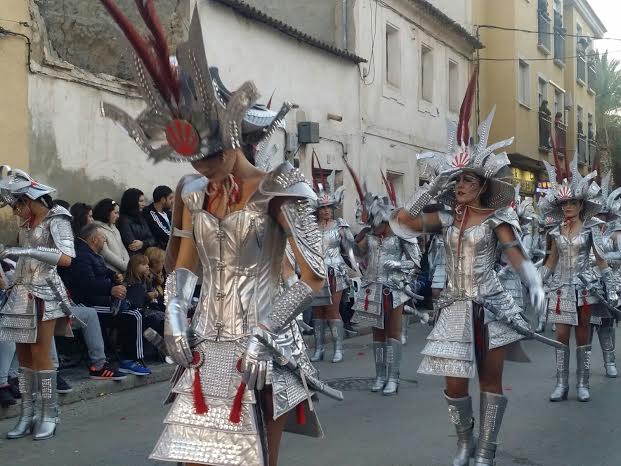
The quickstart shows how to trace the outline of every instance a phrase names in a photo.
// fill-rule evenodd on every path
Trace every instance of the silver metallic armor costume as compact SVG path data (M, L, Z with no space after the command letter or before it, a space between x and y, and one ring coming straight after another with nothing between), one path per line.
M354 306L355 313L352 320L360 324L369 325L378 329L384 329L385 320L391 312L411 299L403 290L413 282L415 273L420 271L421 252L416 239L404 240L393 234L386 236L378 236L372 233L373 229L387 222L394 207L388 198L366 193L364 200L364 209L368 214L368 223L372 229L366 234L366 248L358 253L365 258L366 268L362 277L360 289L356 292ZM372 387L373 392L382 391L382 395L394 395L398 392L403 341L389 337L384 341L375 341L373 354L376 371L376 380ZM402 315L396 318L402 319Z
M215 465L264 466L268 463L264 413L259 390L271 387L274 419L296 408L299 423L306 417L305 425L288 425L286 430L321 437L321 429L312 408L310 386L319 387L321 383L310 384L316 373L306 354L295 318L312 302L312 288L301 280L284 289L280 288L282 263L288 237L317 279L326 277L320 235L308 201L316 199L316 195L302 174L286 162L265 175L245 206L218 218L205 208L210 186L209 179L199 175L188 175L178 183L173 219L174 231L169 243L166 267L170 272L166 286L166 315L164 337L170 357L180 365L172 381L171 408L164 421L165 427L150 457L157 460ZM138 80L149 107L136 120L110 104L102 104L104 114L121 124L148 155L155 160L167 159L192 162L212 156L224 158L235 152L229 150L256 145L255 163L262 168L266 159L267 140L280 125L291 105L285 103L278 114L260 105L253 105L258 95L253 83L246 82L235 92L228 91L218 77L217 69L208 67L198 11L194 9L188 41L177 48L178 68L173 67L166 57L159 65L159 73L151 73L152 57L140 55L142 61L136 60ZM196 246L202 274L201 298L189 327L186 314L199 278L193 271L175 266L181 242L191 238ZM134 43L142 40L112 0L101 0L138 52L147 45ZM136 3L153 36L151 42L160 48L166 47L165 42L150 26L158 20ZM192 231L182 230L183 207L191 214ZM270 208L278 204L287 229L277 222ZM180 76L177 89L165 79L168 74ZM275 346L269 347L259 338L267 333ZM164 132L166 142L156 147Z
M600 190L599 186L593 181L597 172L592 172L583 178L577 167L577 155L571 163L570 174L571 180L564 179L562 183L557 182L556 168L544 161L551 183L551 188L540 204L544 214L560 222L564 221L564 215L560 207L562 202L573 200L582 201L582 229L570 238L562 232L563 222L548 233L558 252L558 261L554 270L550 270L545 264L540 270L542 278L548 290L548 321L577 327L579 323L578 312L588 312L592 316L598 318L610 318L609 312L600 300L602 290L599 277L591 264L591 251L594 250L601 258L605 257L601 228L603 222L592 217L600 211L599 203L595 202ZM591 351L591 344L577 346L577 396L580 401L590 400L589 386ZM556 350L557 383L550 396L551 401L567 400L570 350L566 348ZM608 292L608 299L617 301L616 289L610 267L600 273Z
M37 342L38 321L56 320L55 333L64 336L72 336L69 320L71 313L65 288L58 274L57 265L62 256L75 257L72 229L70 223L71 215L63 207L55 206L50 209L44 219L36 226L30 227L28 221L21 225L18 237L18 247L6 248L0 252L0 259L7 257L17 257L15 279L0 310L0 340L26 344ZM20 438L32 433L35 440L47 439L54 435L59 418L55 370L43 370L35 371L27 367L20 367L18 375L21 395L21 412L17 425L6 435L10 439ZM7 175L0 178L0 195L2 204L17 208L20 199L38 200L44 196L54 193L55 189L37 182L24 172L4 166L0 168ZM35 393L39 393L41 404L40 413L35 417Z
M610 172L602 178L602 188L600 201L601 207L599 214L607 220L606 226L603 232L603 241L606 258L611 268L617 288L617 294L621 294L621 243L620 239L621 233L621 222L619 218L621 214L621 187L610 192L612 178ZM610 378L616 378L618 374L615 355L616 345L615 318L603 319L595 325L602 352L606 376Z
M321 290L315 294L312 305L316 307L328 306L333 304L338 307L339 303L333 302L333 293L337 294L350 286L349 268L344 260L344 256L348 257L352 265L359 274L354 252L354 238L349 226L343 219L339 218L328 223L319 222L322 239L322 249L327 273L327 277ZM315 341L315 351L311 359L313 363L324 359L325 347L325 334L326 324L330 329L334 342L334 354L332 360L333 364L343 360L344 324L339 315L338 318L314 315L313 320L313 326ZM311 206L317 210L323 207L336 208L342 203L344 191L343 185L331 193L326 179L321 183L315 182L315 189L318 196L317 200L311 202Z
M427 153L419 155L418 160L427 162L436 175L429 184L416 190L404 209L410 218L420 220L424 232L427 227L423 208L433 200L452 207L454 212L438 211L444 240L446 259L446 286L435 306L439 311L436 323L423 350L423 359L418 371L424 374L471 379L475 374L475 360L482 358L488 349L507 347L507 358L520 355L517 346L522 337L511 325L526 325L511 294L504 289L494 269L497 257L498 240L495 231L501 225L511 226L516 241L500 246L504 249L516 247L527 257L521 246L519 222L515 210L507 207L514 198L515 192L513 186L501 178L500 171L510 163L505 152L496 155L495 151L511 144L514 138L487 146L489 133L494 111L484 120L478 130L479 142L475 146L470 143L468 122L476 81L476 71L472 76L462 108L463 119L456 125L449 121L449 137L447 154ZM458 449L452 465L463 466L470 464L470 456L475 458L475 466L494 465L497 438L508 399L500 394L481 392L479 440L475 447L473 436L474 423L471 397L451 398L445 392L451 421L455 426L458 439ZM486 191L481 197L483 207L490 210L490 215L479 223L462 230L453 223L462 206L456 207L455 186L451 181L464 171L472 172L485 181ZM529 289L533 304L539 308L543 306L543 288L533 264L526 258L517 270L522 281ZM418 233L399 221L398 213L394 213L390 221L393 231L402 238L409 238Z

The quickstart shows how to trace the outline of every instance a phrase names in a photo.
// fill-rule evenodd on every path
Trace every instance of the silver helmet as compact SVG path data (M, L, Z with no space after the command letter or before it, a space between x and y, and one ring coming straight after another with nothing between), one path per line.
M6 164L0 167L0 207L9 206L14 207L18 200L22 197L26 197L32 200L36 200L45 195L50 195L57 191L56 189L38 182L24 171L17 169L13 169Z

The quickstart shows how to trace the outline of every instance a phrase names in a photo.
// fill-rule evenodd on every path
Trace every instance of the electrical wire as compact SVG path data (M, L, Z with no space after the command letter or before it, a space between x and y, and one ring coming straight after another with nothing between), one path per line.
M491 29L504 31L511 32L520 32L534 34L538 34L553 35L558 33L554 31L549 32L519 28L513 28L494 25L484 24L482 25L474 25L478 29ZM566 37L572 37L589 39L596 40L608 40L621 41L621 38L607 37L599 37L591 35L580 34L576 34L564 33L563 36Z
M379 1L375 0L375 10L373 13L373 5L371 5L370 10L371 27L373 28L373 32L371 46L371 50L368 63L367 74L361 73L361 77L363 82L366 86L370 86L374 83L376 75L375 68L375 44L377 28L377 16L379 5L378 6ZM367 78L372 71L373 73L372 78L370 82L367 82Z

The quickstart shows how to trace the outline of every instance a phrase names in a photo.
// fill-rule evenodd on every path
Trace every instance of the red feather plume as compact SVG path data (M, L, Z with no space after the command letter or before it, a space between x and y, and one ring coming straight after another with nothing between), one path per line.
M361 205L364 205L364 189L363 189L359 179L350 165L343 155L343 161L354 182L358 195Z
M325 175L325 174L320 164L320 161L314 149L312 154L313 160L316 160L317 164L317 169L318 167L320 173L322 185L323 185L323 188L327 193L328 189L327 181Z
M178 77L170 63L170 52L167 39L166 34L157 13L153 0L135 0L136 6L152 36L152 44L156 57L160 64L160 68L169 90L177 103L179 102L180 87Z
M167 77L163 74L167 73L161 69L161 60L158 60L157 54L153 52L152 48L146 40L141 36L139 32L116 4L114 0L99 0L120 28L134 49L136 53L141 60L152 79L154 84L161 96L167 103L172 113L176 115L171 100L174 94L173 89L169 85ZM166 69L170 69L169 59L166 55L167 65Z
M470 135L469 130L469 125L477 82L478 70L478 66L475 66L470 79L460 110L457 132L457 142L460 146L462 142L466 145L468 144Z
M380 170L382 178L386 188L389 199L394 208L395 207L397 206L396 198L396 194L394 188L394 186L390 181L385 175L383 171L384 170Z
M313 152L311 159L311 174L313 185L315 192L319 192L319 188L317 180L315 176L315 168L316 170L315 163L315 153Z

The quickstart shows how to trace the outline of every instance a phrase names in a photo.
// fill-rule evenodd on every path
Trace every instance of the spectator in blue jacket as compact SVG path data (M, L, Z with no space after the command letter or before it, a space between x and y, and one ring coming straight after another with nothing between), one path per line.
M152 373L144 364L143 359L143 340L142 335L143 329L142 316L139 311L129 309L125 301L127 290L122 284L123 277L108 269L103 258L100 254L105 244L106 239L104 234L95 223L84 226L75 243L76 256L72 263L68 273L63 278L72 298L76 303L95 308L103 328L117 328L122 354L122 359L119 366L119 372L142 376Z

